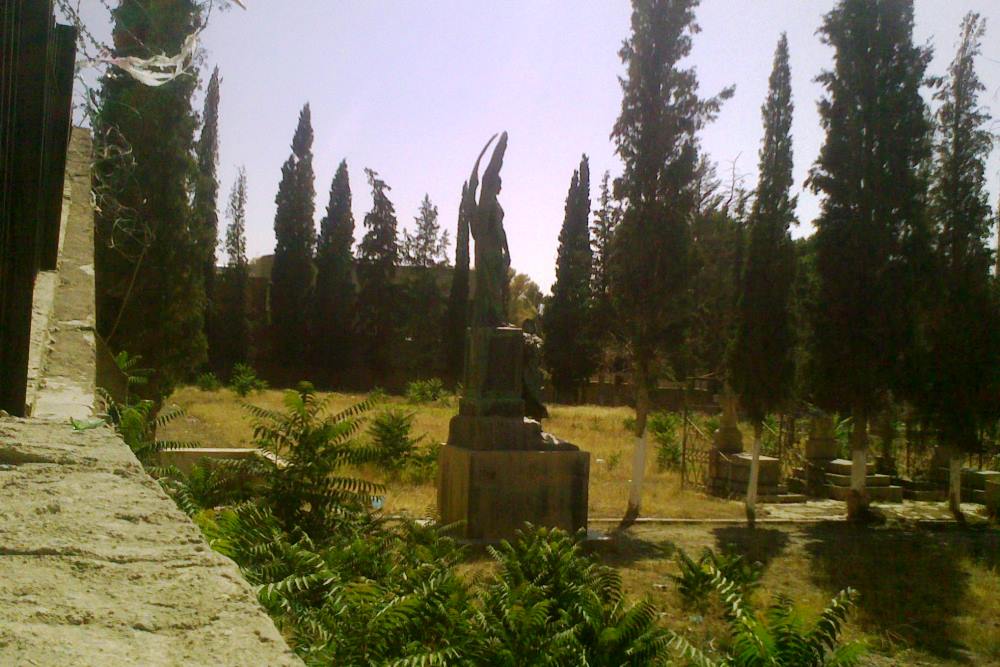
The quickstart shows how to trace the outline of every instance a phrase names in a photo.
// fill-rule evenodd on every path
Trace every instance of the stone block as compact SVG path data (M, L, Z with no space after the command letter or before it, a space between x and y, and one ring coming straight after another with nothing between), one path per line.
M993 516L1000 516L1000 480L988 480L985 485L985 503L988 509Z
M1000 472L988 470L962 470L962 483L963 487L967 487L972 489L985 490L988 481L1000 482Z
M554 527L573 532L587 527L590 453L579 451L557 451L475 450L447 445L439 450L438 509L442 523L446 525L463 522L454 529L458 537L472 540L493 541L510 538L528 522L539 526Z
M901 486L889 485L891 486L873 487L866 488L866 493L870 501L875 502L902 502L903 498L903 489ZM837 486L829 483L826 487L827 496L832 499L846 501L851 491L850 487Z
M195 465L205 460L239 460L252 458L260 455L260 450L253 448L175 448L162 450L158 454L160 466L176 466L181 472L188 474Z
M805 450L805 455L808 460L829 460L836 459L839 455L839 444L835 438L831 437L815 436L811 435L806 439Z
M875 487L890 486L892 480L888 475L876 474L866 476L865 487ZM831 473L826 473L825 477L827 482L836 486L851 487L851 476Z
M852 472L853 462L848 459L842 459L838 458L832 460L827 463L826 468L827 472L834 474L845 475L850 476ZM866 462L867 474L870 475L874 473L874 462L869 459Z

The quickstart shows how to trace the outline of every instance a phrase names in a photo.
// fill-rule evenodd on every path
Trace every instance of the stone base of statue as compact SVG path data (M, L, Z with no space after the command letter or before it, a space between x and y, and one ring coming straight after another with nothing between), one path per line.
M713 495L724 497L745 497L749 483L752 454L748 452L728 453L713 448L709 454L709 471L708 475L710 491ZM766 498L784 494L784 489L780 483L780 461L774 457L759 455L758 498Z
M467 336L464 388L459 411L450 424L448 444L439 452L438 508L442 525L454 525L453 531L459 538L490 542L510 538L527 523L575 532L587 527L590 454L543 431L539 422L525 418L522 387L523 335L518 327L479 328L470 329Z

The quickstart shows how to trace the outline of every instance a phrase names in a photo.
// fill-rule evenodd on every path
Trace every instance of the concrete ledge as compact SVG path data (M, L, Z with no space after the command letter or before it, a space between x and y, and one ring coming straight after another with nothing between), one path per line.
M28 665L300 665L234 564L212 550L192 523L145 472L122 441L108 428L75 432L66 422L0 419L0 665Z

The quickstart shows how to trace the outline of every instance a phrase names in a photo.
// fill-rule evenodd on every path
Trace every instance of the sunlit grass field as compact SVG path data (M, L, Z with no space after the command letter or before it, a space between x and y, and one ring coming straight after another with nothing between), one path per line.
M943 530L861 528L843 524L775 525L750 530L739 524L644 525L592 546L604 562L619 568L626 591L633 597L649 596L664 612L663 623L695 640L708 640L726 631L720 607L703 613L685 609L670 575L678 571L674 558L680 548L695 556L705 547L737 551L765 565L762 585L754 595L762 605L773 594L788 595L805 614L815 617L835 593L849 585L862 594L846 636L864 639L873 651L863 665L1000 665L1000 530L982 528L970 531L955 527ZM544 423L545 429L591 453L590 518L619 518L626 508L633 442L624 421L634 413L628 408L549 405L551 418ZM280 410L283 391L269 390L241 399L230 390L205 391L185 386L167 401L182 407L186 413L163 429L160 438L196 440L206 447L252 447L252 428L242 401ZM742 503L711 498L695 490L681 490L677 472L658 472L651 440L643 516L704 519L743 517ZM436 500L434 481L414 485L371 468L353 472L387 486L386 512L417 517L433 516ZM389 408L413 412L413 435L424 435L428 442L444 442L456 405L446 403L414 405L392 395L370 413ZM490 558L475 551L460 569L471 578L491 568ZM364 399L365 395L329 393L331 410L338 410Z
M544 422L544 429L592 454L589 495L590 517L595 518L619 518L626 509L634 438L626 431L625 420L634 413L630 408L549 405L551 418ZM167 401L184 409L185 415L168 424L159 436L165 439L194 440L206 447L252 447L252 431L247 412L240 404L244 401L268 408L281 409L283 390L266 390L241 399L228 389L205 391L192 387L183 387ZM658 472L651 442L647 465L643 514L652 517L690 518L737 518L743 515L742 503L708 497L697 491L681 489L680 476L674 471ZM413 413L413 436L423 436L427 442L443 443L447 440L449 420L457 413L457 406L447 402L413 405L401 397L389 396L369 414L373 416L381 409L395 409ZM385 510L390 513L404 513L414 516L433 516L436 500L434 480L416 485L395 478L388 486ZM330 407L334 412L364 399L364 394L322 394L330 399ZM379 470L367 469L357 472L372 481L389 482Z

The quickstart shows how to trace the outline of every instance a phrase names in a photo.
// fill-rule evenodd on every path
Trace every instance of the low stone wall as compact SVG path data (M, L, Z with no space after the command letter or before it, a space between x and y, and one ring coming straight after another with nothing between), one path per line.
M67 203L58 268L39 282L33 327L31 419L0 417L0 665L80 666L91 665L301 665L256 599L255 594L234 563L212 550L198 529L143 469L125 443L109 427L75 430L69 419L90 417L95 399L96 358L93 250L93 213L90 203L90 142L86 131L74 130L67 168Z

